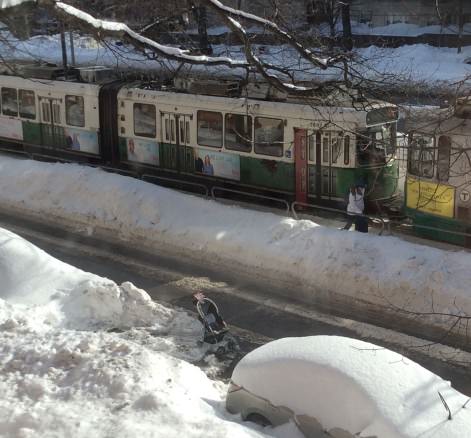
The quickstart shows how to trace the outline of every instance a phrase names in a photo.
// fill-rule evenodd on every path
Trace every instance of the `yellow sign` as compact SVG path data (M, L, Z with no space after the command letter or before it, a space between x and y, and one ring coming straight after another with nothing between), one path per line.
M407 177L407 207L432 214L453 218L454 216L454 202L455 192L454 187L442 184L435 183L417 179L418 178Z

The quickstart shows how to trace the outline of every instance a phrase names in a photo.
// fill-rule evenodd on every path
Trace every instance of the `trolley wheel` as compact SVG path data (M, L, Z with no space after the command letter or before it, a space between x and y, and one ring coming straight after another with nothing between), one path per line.
M251 413L253 414L249 414L246 418L246 421L252 422L259 425L263 427L272 426L272 423L267 418L260 414L256 413Z

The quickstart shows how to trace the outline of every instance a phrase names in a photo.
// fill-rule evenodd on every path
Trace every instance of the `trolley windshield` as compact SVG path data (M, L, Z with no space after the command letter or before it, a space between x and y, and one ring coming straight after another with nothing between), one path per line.
M386 107L368 111L366 119L366 129L358 133L357 140L357 149L359 165L374 165L379 164L383 165L389 162L393 158L396 151L397 136L396 135L396 127L398 115L397 108L393 107Z

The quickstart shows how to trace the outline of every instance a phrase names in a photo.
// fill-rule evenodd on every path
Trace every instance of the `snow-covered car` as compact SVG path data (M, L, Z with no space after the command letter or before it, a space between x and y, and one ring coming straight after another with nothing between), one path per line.
M468 398L451 387L450 383L414 362L395 352L363 341L337 336L313 336L301 338L286 338L271 342L253 351L244 357L234 369L226 400L226 407L229 412L241 414L243 419L274 426L293 421L306 437L315 438L325 437L346 438L356 437L399 438L411 437L460 438L471 436L471 402L466 405Z

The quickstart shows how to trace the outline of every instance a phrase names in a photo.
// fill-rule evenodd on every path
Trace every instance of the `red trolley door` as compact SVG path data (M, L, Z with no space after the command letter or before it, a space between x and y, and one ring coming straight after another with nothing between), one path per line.
M307 203L308 199L308 167L307 144L307 130L295 128L294 131L294 140L295 146L294 150L295 158L295 169L296 191L296 201L298 202Z

